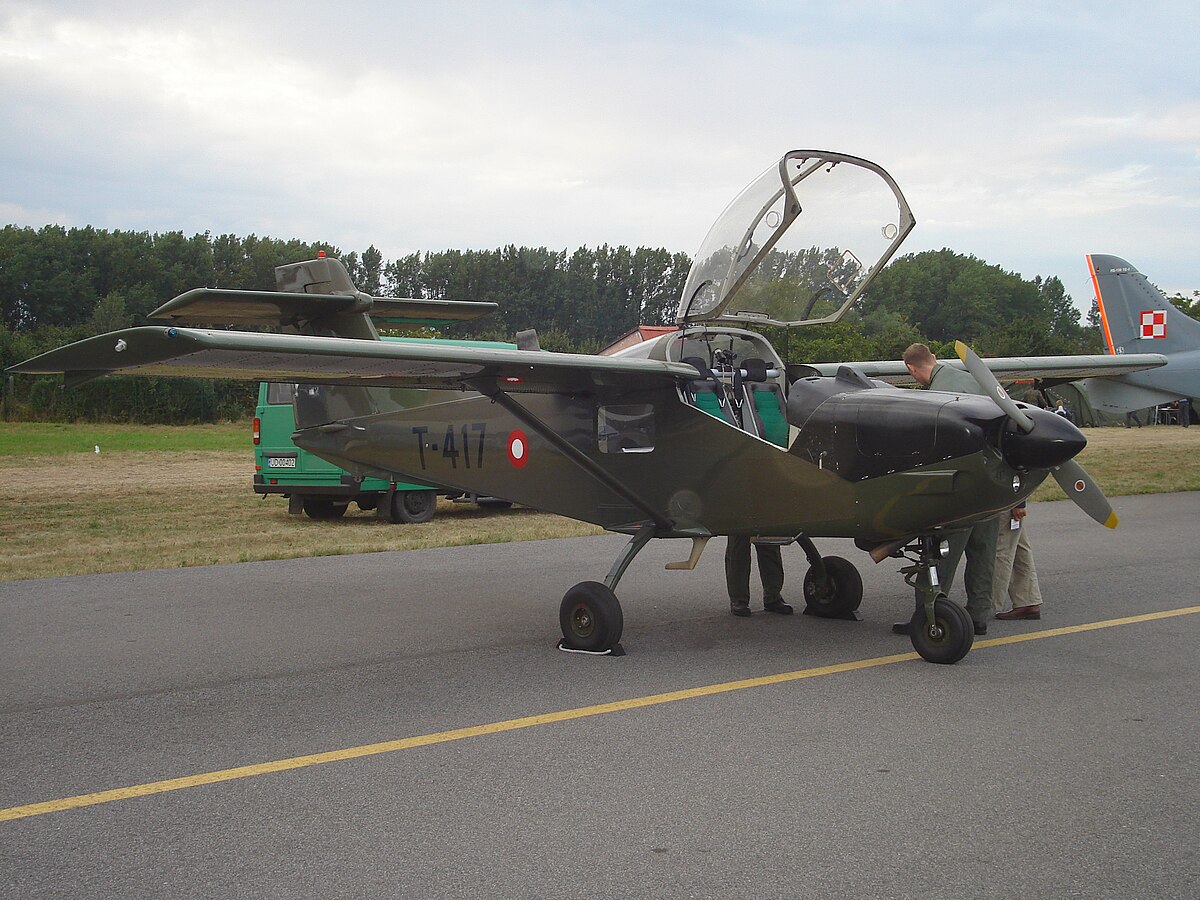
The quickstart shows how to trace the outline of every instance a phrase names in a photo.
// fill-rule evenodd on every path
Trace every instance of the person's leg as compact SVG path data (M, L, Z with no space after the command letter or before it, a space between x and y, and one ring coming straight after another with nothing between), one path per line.
M781 547L776 544L755 544L756 549L760 576L762 583L764 604L774 603L782 600L782 589L784 581L784 574Z
M735 615L746 616L750 615L749 602L750 589L749 587L751 563L750 554L750 537L732 535L728 537L725 558L725 565L728 594L732 611Z
M1024 529L1012 530L1002 518L998 533L992 589L992 610L998 612L1007 608L1010 588L1014 574L1014 560L1020 536Z
M762 583L764 608L769 611L788 615L793 611L791 606L784 602L782 595L784 576L781 547L777 544L757 544L756 547L760 576Z
M1031 546L1026 528L1022 527L1019 532L1020 537L1015 549L1012 580L1010 591L1014 608L1031 607L1039 607L1042 603L1042 596L1036 572Z
M995 565L997 539L1000 521L997 516L973 526L968 540L965 553L964 585L967 596L967 609L976 625L976 634L985 633L989 619L993 615L991 594Z

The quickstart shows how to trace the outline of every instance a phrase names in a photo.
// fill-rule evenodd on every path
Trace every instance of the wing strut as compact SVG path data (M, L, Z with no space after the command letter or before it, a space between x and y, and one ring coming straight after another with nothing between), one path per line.
M655 525L658 531L673 531L673 522L649 505L644 500L564 439L549 426L508 394L499 388L494 378L467 379L468 386L497 403L544 438L581 469L645 514Z

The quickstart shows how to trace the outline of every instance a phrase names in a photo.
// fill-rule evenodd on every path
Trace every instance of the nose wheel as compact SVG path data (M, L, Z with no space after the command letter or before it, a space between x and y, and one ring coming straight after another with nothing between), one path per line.
M914 648L922 658L930 662L942 664L952 664L963 658L973 646L974 626L969 613L958 604L940 596L933 601L933 614L932 619L922 605L916 609L910 622L910 637Z
M922 658L932 663L952 664L965 657L973 645L974 625L969 613L961 606L949 600L940 589L935 562L941 558L941 541L934 537L923 537L916 540L915 556L907 556L912 564L901 569L907 583L915 589L916 605L908 630L913 647Z

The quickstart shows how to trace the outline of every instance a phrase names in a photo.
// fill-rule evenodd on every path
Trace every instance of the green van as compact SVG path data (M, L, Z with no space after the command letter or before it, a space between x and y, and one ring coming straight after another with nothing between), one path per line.
M364 511L375 510L381 519L398 523L427 523L435 513L438 492L427 485L392 481L370 476L359 478L329 462L299 448L290 440L295 428L293 402L296 385L262 382L253 423L253 441L255 456L254 491L260 495L280 494L289 499L289 512L320 519L341 517L353 501ZM441 339L383 338L388 340L513 349L517 346L511 343ZM465 498L488 507L508 507L511 503L495 498L472 497Z

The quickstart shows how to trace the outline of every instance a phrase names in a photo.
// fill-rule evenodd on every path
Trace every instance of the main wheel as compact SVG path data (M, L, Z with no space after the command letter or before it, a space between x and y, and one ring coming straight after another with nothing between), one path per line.
M923 606L918 606L910 622L910 636L914 648L922 658L930 662L942 664L952 664L963 658L972 647L974 636L974 625L969 613L959 605L940 596L934 602L934 623L930 626Z
M436 508L437 495L435 491L429 490L406 490L394 492L392 500L392 521L399 523L419 524L428 522L433 518Z
M835 618L844 616L858 609L862 599L863 587L861 577L854 565L844 558L830 556L821 558L829 580L824 585L816 576L814 567L810 567L805 576L803 586L804 597L809 611L818 616Z
M602 651L611 649L619 642L623 628L623 614L615 594L604 584L590 581L577 584L568 590L560 606L560 624L566 644L569 648L593 651Z
M302 501L304 512L312 519L329 519L343 517L349 505L348 501L336 501L328 498L305 496Z

